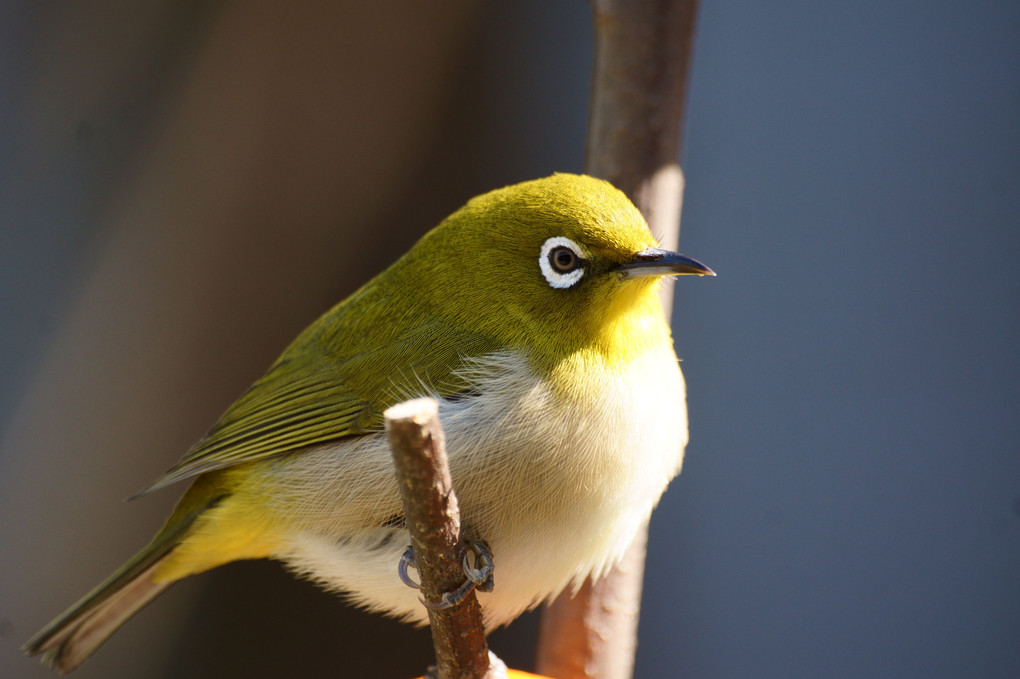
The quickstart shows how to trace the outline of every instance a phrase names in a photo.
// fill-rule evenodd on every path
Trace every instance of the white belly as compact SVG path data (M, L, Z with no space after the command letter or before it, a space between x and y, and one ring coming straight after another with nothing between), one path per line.
M497 355L471 367L478 396L452 402L440 400L440 412L464 527L489 543L495 563L495 590L479 594L488 628L509 622L525 610L572 584L579 585L588 574L599 575L621 556L671 480L679 471L687 435L684 383L671 347L665 346L630 363L624 376L598 363L584 366L587 390L556 397L550 385L530 374L520 356ZM309 451L274 462L273 486L263 489L292 536L279 557L295 570L345 594L360 605L421 623L428 618L414 591L398 581L395 567L409 540L402 530L377 527L401 511L388 448L381 433Z

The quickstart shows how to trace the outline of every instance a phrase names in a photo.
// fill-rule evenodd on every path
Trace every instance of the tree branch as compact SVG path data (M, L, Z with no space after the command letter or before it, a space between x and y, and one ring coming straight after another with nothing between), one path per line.
M586 156L586 173L607 179L633 199L664 248L677 249L683 178L679 162L681 152L687 76L693 39L697 0L592 0L596 47ZM574 598L564 592L542 613L536 662L540 673L563 679L628 679L633 673L647 534L643 527L627 554L612 572L594 584L589 580ZM672 286L662 286L661 300L668 319L672 306Z
M394 457L406 524L410 534L424 601L439 602L443 593L457 590L466 581L462 565L466 549L460 537L460 521L458 503L452 485L445 448L444 436L438 417L438 403L430 398L420 398L395 405L385 411L385 431ZM472 590L461 604L442 610L428 609L439 679L482 679L489 676L489 657L481 611L476 595Z

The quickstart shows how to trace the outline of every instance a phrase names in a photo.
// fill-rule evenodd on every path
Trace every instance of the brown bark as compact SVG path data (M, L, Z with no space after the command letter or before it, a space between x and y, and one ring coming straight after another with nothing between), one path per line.
M686 88L697 4L696 0L593 0L595 56L586 157L586 173L607 179L632 198L665 248L676 249L684 178L678 161L681 153ZM642 529L627 554L612 572L595 583L588 581L573 599L568 591L557 598L542 614L536 664L539 672L560 679L628 679L633 673L647 537L647 528ZM662 286L662 302L668 318L672 304L672 286Z
M421 584L421 593L425 601L439 603L444 593L457 590L466 580L462 565L466 548L460 536L459 509L448 466L444 436L438 417L438 405L434 399L422 398L405 402L389 408L385 414L386 433L394 457L406 524L410 534ZM489 658L480 606L473 590L460 604L440 610L428 609L439 679L483 679L489 670Z

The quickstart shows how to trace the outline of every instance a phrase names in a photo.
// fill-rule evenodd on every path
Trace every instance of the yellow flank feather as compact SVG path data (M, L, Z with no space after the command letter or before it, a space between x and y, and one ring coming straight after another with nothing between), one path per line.
M157 583L170 583L190 575L197 574L232 561L272 557L279 552L283 542L278 535L275 522L264 506L243 500L251 495L232 493L203 513L191 526L187 537L153 570L153 580Z
M427 620L416 593L398 580L395 567L408 543L389 450L382 432L382 411L401 400L426 395L438 398L465 533L489 544L496 566L496 589L480 596L487 627L504 624L543 599L609 568L625 549L679 469L687 436L684 384L655 290L662 276L712 272L683 255L660 250L636 207L606 181L561 173L490 192L472 200L423 237L410 251L303 331L261 378L224 413L205 437L147 491L191 478L192 484L155 540L89 595L41 631L25 648L66 672L81 663L122 623L175 580L239 559L272 558L371 609L414 622Z

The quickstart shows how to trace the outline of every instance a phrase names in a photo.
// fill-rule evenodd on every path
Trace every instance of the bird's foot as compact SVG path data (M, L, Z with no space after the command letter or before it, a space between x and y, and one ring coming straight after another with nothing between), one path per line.
M430 610L442 610L459 605L475 587L480 591L489 592L494 588L494 566L489 547L482 541L469 540L465 542L469 550L464 556L462 567L466 577L465 582L455 590L443 593L439 602L434 603L419 599ZM404 584L415 589L420 589L420 584L412 579L408 573L408 567L416 568L416 563L413 548L409 546L403 554L398 565L398 575ZM474 554L474 565L471 564L470 554Z
M413 547L407 546L398 563L398 575L401 581L407 586L413 589L420 589L420 584L412 579L408 573L408 567L416 568L416 562L414 554Z
M470 551L465 554L462 565L464 571L469 581L482 592L491 592L494 587L494 565L491 552L486 542L479 540L468 540L465 542ZM471 553L475 554L474 567L472 567L469 558Z

